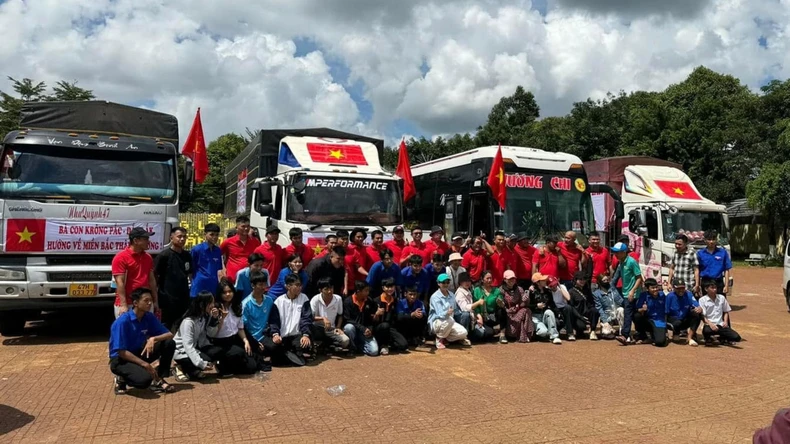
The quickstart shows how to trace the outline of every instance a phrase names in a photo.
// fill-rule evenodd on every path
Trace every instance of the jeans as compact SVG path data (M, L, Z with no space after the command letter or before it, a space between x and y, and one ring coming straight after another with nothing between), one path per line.
M112 373L122 378L131 387L144 389L150 386L153 382L153 378L151 374L138 364L116 357L110 359L110 369ZM153 352L147 358L142 355L143 349L131 353L146 362L151 363L159 359L159 365L157 369L158 378L166 378L170 373L170 369L173 356L175 352L175 342L171 339L155 343Z
M369 338L364 335L365 327L358 328L351 324L346 324L343 329L345 334L350 340L350 345L353 349L361 352L368 356L377 356L379 353L379 347L375 337L372 333Z
M465 311L456 311L453 316L455 321L469 331L471 331L472 325L475 318L473 313Z
M634 306L636 299L633 302L629 301L627 297L624 297L623 306L623 322L620 329L620 335L629 338L631 333L632 320L634 313Z
M545 310L542 314L538 313L533 314L532 318L535 326L535 335L544 338L548 337L552 340L560 336L557 328L556 319L554 313L550 310Z
M343 333L337 334L334 327L328 330L327 330L323 321L317 321L313 323L312 331L313 337L316 342L321 342L325 345L329 345L330 343L335 346L345 349L349 347L350 339Z

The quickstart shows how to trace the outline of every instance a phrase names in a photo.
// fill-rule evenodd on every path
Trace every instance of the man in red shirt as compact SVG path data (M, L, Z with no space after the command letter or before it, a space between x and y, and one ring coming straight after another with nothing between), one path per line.
M560 269L566 266L565 259L560 253L558 246L559 239L557 235L548 235L545 240L545 245L538 249L533 256L532 262L533 266L533 274L539 272L544 275L551 277L559 277Z
M348 230L340 230L336 232L338 239L337 245L344 248L346 253L344 257L345 269L346 279L345 277L344 295L347 296L351 294L355 291L355 287L356 281L360 279L358 276L358 272L361 267L359 255L354 245L350 243ZM364 276L361 280L365 280Z
M431 239L425 243L429 252L432 258L433 253L438 253L444 257L448 257L446 256L450 249L450 245L446 242L442 240L444 234L443 229L439 226L433 226L431 229Z
M330 234L325 237L325 244L321 252L316 255L313 259L318 259L322 258L331 252L337 244L338 238L336 234Z
M481 276L487 265L487 256L493 252L491 246L480 236L474 238L470 249L464 253L462 261L462 267L466 269L472 281L475 285L480 282Z
M489 271L491 271L493 280L492 285L496 287L500 286L502 284L504 272L508 270L515 270L515 259L513 254L507 245L507 241L503 232L496 232L494 240L494 251L488 258Z
M574 277L586 264L587 257L584 253L584 249L576 241L576 233L572 231L565 232L564 242L559 244L560 252L566 263L565 267L560 267L560 274L559 278L562 284L570 289L574 287L575 281Z
M283 248L278 243L281 230L275 226L270 226L266 228L266 242L263 243L253 252L261 254L264 258L263 268L265 268L269 273L270 279L275 280L282 269L282 265L285 254Z
M407 245L404 239L404 230L403 226L397 226L392 230L393 235L393 239L388 241L384 242L384 247L388 248L393 254L393 262L397 264L401 264L402 251Z
M525 289L529 289L532 284L531 278L533 274L532 259L537 250L531 243L529 238L525 233L517 237L517 243L513 249L515 260L515 273L518 281L518 285Z
M422 264L427 264L431 262L431 252L428 248L427 243L422 243L422 237L423 233L421 228L417 227L413 227L411 233L413 241L403 249L402 253L400 265L402 269L406 264L412 255L419 255L423 260Z
M600 244L600 235L597 233L593 233L588 237L589 245L585 251L586 255L592 260L592 271L591 290L594 291L598 288L597 283L597 279L599 275L608 275L609 273L612 260L610 252L607 248L603 248Z
M117 253L112 261L112 274L117 287L114 311L116 319L131 308L132 304L131 293L138 288L150 288L153 299L151 311L158 311L158 294L156 282L153 270L153 257L145 251L149 248L149 237L156 233L149 233L146 229L139 227L134 227L129 234L130 243L129 247Z
M226 269L226 276L231 282L235 284L236 275L241 270L247 267L247 259L261 244L259 240L249 235L250 233L250 222L247 216L242 215L236 218L236 234L226 239L220 246Z
M367 257L366 263L365 265L367 266L366 271L370 272L370 269L375 263L380 261L380 252L386 248L383 245L383 232L380 230L375 230L371 232L371 244L365 248L365 253Z
M291 242L285 249L285 253L286 257L296 254L302 259L303 265L302 269L306 269L309 262L313 260L314 256L312 249L305 245L303 239L303 229L296 227L289 229L289 238Z

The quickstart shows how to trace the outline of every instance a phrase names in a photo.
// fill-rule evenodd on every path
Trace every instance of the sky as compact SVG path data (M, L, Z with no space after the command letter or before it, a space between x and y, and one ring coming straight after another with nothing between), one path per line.
M146 107L177 115L182 141L188 132L196 110L200 106L207 141L229 132L244 133L245 129L317 127L324 126L380 138L393 146L402 136L434 136L476 131L499 98L513 93L518 84L535 94L543 117L567 114L575 101L604 97L608 91L660 90L681 81L698 65L735 76L755 91L769 80L790 78L790 0L426 0L235 0L231 3L209 0L0 0L0 29L4 29L0 55L0 90L9 91L10 83L5 77L28 78L54 85L58 80L77 81L79 86L93 90L99 99Z

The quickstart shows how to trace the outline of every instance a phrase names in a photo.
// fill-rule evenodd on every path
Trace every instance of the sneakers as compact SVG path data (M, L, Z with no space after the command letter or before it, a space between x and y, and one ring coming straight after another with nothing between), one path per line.
M380 354L385 356L388 355L389 355L389 351L388 347L382 347L380 351Z
M571 334L570 336L569 334L567 340L570 341L576 341L576 337L575 336Z
M464 339L462 343L464 345L462 346L467 346L467 347L472 345L472 342L468 339Z
M447 341L444 339L438 339L436 342L436 348L439 350L446 349L447 347Z
M697 347L698 345L698 343L693 339L689 339L688 344L689 346L693 347Z
M592 331L589 336L589 339L595 341L599 339L594 331Z
M122 377L118 376L115 376L115 384L114 391L116 395L120 395L125 394L127 390L127 386L125 381Z
M504 334L501 334L499 338L499 343L502 344L507 344L508 342Z
M558 337L557 337L552 340L553 345L554 344L556 344L558 345L562 343L561 339Z

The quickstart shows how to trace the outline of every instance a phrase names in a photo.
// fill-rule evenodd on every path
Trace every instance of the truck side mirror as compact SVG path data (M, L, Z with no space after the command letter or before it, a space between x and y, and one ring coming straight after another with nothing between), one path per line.
M636 234L640 236L646 236L648 231L647 226L647 215L645 210L640 209L629 211L629 231Z
M259 205L266 204L271 204L272 200L272 190L271 183L267 182L255 182L251 187L251 189L255 190L257 195Z
M263 217L270 217L273 213L273 205L269 204L261 203L258 207L258 213Z
M194 179L194 167L192 161L188 160L184 162L184 168L183 189L185 195L189 196L193 193Z

